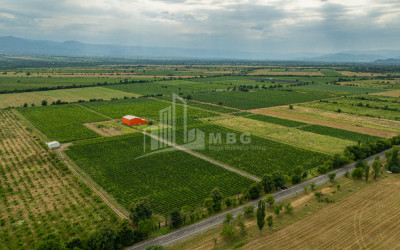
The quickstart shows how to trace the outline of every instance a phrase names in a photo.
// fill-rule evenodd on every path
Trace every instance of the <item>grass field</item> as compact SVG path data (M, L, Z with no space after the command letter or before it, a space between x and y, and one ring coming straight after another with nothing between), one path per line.
M33 104L37 106L41 106L42 100L46 100L49 104L58 100L66 102L76 102L80 100L87 101L91 99L100 99L109 100L113 98L135 97L139 97L139 95L111 89L100 87L92 87L88 88L82 88L66 89L58 90L42 91L19 93L9 94L5 94L1 96L0 103L0 108L13 107L20 107L27 103L29 107Z
M271 230L266 224L261 234L258 228L255 216L246 217L242 219L246 227L246 234L242 234L237 226L238 231L232 239L226 239L219 234L223 231L221 226L180 243L173 245L168 249L233 249L235 245L242 245L242 249L333 249L395 249L400 247L399 242L396 237L398 227L400 198L396 195L400 188L400 180L398 175L384 177L377 181L371 181L367 184L363 181L356 181L345 178L338 179L333 183L328 183L317 190L333 201L332 203L318 202L313 193L303 194L285 201L291 203L294 208L292 215L283 211L278 217L273 213L271 208L267 208L267 216L272 215L274 224ZM335 187L336 183L342 185L339 190ZM235 220L230 223L237 223Z
M329 69L321 69L320 72L325 76L343 76L343 75L335 70Z
M284 107L264 108L251 110L253 113L265 115L307 123L351 131L358 133L385 138L396 136L400 131L399 122L380 119L376 118L359 116L328 111L300 106L296 106L293 110L289 110L288 108Z
M147 156L143 158L136 159L145 154L143 147L143 135L139 133L121 137L114 137L108 140L102 139L71 146L66 152L78 165L119 202L128 209L134 200L140 197L148 197L155 212L163 214L171 211L175 208L180 208L186 205L195 206L201 205L203 201L214 187L219 187L224 196L234 195L239 193L251 184L251 180L231 172L181 151L171 151ZM146 144L147 150L151 147Z
M392 97L399 98L400 96L400 90L392 90L384 92L376 93L371 94L371 95L382 96Z
M331 97L334 95L324 92L307 92L303 91L281 90L260 90L262 91L246 92L237 92L229 91L219 92L203 93L193 94L192 97L195 100L217 104L221 103L225 106L242 109L252 109L264 107L284 105L295 103L305 102L317 100Z
M352 86L341 85L331 84L312 84L314 85L309 85L299 86L295 88L300 89L314 90L321 91L329 91L343 93L359 94L363 94L376 93L386 91L385 89L373 88L364 87Z
M338 138L330 136L326 133L313 133L313 131L297 129L292 127L287 127L270 123L248 119L241 117L231 117L233 118L222 119L214 121L217 124L230 128L256 135L264 138L273 140L301 148L304 148L326 154L330 154L341 153L345 147L356 144L356 143L345 138Z
M269 69L258 69L260 70L256 70L248 74L249 75L259 76L266 75L286 75L305 76L321 76L323 75L319 72L312 71L314 72L306 71L288 71L286 72L272 71Z
M52 232L60 235L63 241L68 241L75 237L84 237L99 227L114 224L117 220L115 214L102 202L100 198L96 195L70 172L65 164L61 162L55 154L50 152L37 136L32 135L31 130L22 123L20 115L11 110L0 110L0 206L0 249L32 249L40 238Z
M56 140L60 142L65 142L86 139L101 136L83 125L85 123L107 120L108 119L82 107L74 104L70 104L66 105L60 105L40 107L24 108L17 109L23 115L37 128L51 140Z

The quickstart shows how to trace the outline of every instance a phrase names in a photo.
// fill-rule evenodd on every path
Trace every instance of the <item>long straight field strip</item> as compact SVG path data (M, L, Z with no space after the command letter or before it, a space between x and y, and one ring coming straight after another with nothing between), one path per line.
M249 142L243 143L240 141L241 131L236 130L213 124L204 123L203 126L197 126L201 131L205 133L205 140L206 146L204 150L195 150L200 153L236 168L240 169L256 176L262 177L266 173L271 173L275 171L282 171L287 174L291 173L292 169L297 166L303 166L306 170L315 167L329 158L327 154L320 153L271 140L257 136L251 135ZM236 138L236 143L231 144L225 139L230 134L234 134ZM221 133L221 140L215 141L215 136ZM184 131L177 131L177 136L182 135Z
M86 88L81 88L65 89L45 91L40 91L19 93L7 94L3 94L0 100L0 108L13 107L20 107L26 103L30 106L33 104L37 106L41 105L42 100L45 100L49 103L55 102L59 100L66 102L77 102L80 100L84 101L88 101L91 99L98 99L109 100L113 98L135 97L139 97L139 95L125 92L117 90L109 89L101 87L90 87Z
M195 100L217 104L221 104L225 106L241 109L253 109L257 108L275 106L312 101L317 100L333 97L333 95L325 92L317 92L286 90L262 90L258 91L248 92L226 91L193 94L192 97Z
M320 72L325 76L343 76L343 75L335 70L329 69L321 69Z
M40 139L30 133L28 129L21 121L20 115L12 110L0 110L0 245L0 249L33 249L40 238L50 233L60 234L62 241L68 241L75 237L83 238L88 236L93 231L102 226L115 224L118 219L112 210L102 202L100 198L71 173L65 164L60 161L56 154L50 152Z
M387 138L395 136L400 132L400 122L372 117L360 116L324 110L320 109L301 106L296 106L292 111L286 107L263 108L251 110L253 113L271 116L286 119L312 124L335 128L378 137Z
M341 93L362 94L377 93L385 91L387 91L386 89L380 88L361 87L357 86L351 86L332 84L311 84L307 85L297 86L294 88L299 89L315 90L320 91L328 91Z
M37 128L51 140L56 140L61 142L65 142L86 139L101 136L83 125L83 123L102 121L107 120L107 118L84 108L74 104L68 105L59 105L27 108L17 109L24 116Z
M299 128L298 129L322 135L330 136L347 140L364 143L373 142L379 139L383 139L381 137L373 136L365 134L361 134L359 133L341 129L318 125L310 125L306 126L303 126Z
M331 154L340 153L348 146L357 144L353 141L341 138L334 137L327 135L310 132L298 129L294 127L288 127L267 122L249 119L246 117L226 117L219 119L210 119L214 123L229 128L252 134L257 136L293 146L331 155ZM308 126L307 124L302 126Z
M92 178L124 206L128 208L134 200L140 197L149 197L153 210L162 214L185 205L195 206L200 205L214 187L219 187L224 196L228 196L238 194L253 181L179 150L158 153L140 158L136 158L144 155L143 142L143 134L136 134L128 136L115 137L110 139L95 139L72 145L66 153L69 157ZM150 143L146 143L146 149L150 152Z
M349 98L343 98L332 100L328 100L321 102L309 103L301 104L302 106L315 108L327 110L332 111L341 112L355 115L382 118L391 120L400 121L400 104L393 102L387 102L376 100L361 100L353 98L347 97Z
M297 127L307 125L306 123L296 121L285 119L275 117L271 116L262 115L249 113L251 115L245 115L245 118L260 121L270 123L287 127Z

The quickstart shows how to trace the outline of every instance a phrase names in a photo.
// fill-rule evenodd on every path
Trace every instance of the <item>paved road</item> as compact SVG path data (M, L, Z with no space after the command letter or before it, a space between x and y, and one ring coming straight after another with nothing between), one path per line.
M152 245L156 245L170 246L201 233L209 230L223 223L226 213L232 213L235 218L237 214L243 210L243 206L247 206L252 205L257 206L259 200L256 200L249 203L213 216L212 216L194 224L184 227L162 236L139 243L128 248L130 250L134 250L145 249L146 246ZM273 194L277 203L278 202L295 195L304 191L304 186L309 186L313 182L319 186L329 181L328 174L322 175L311 180L301 183L283 191ZM336 173L336 178L344 176L347 171L351 172L354 168L355 162L345 167L335 170L329 173ZM390 149L368 158L365 160L371 164L378 155L382 158L386 155L384 153L392 149ZM265 197L260 198L264 199Z

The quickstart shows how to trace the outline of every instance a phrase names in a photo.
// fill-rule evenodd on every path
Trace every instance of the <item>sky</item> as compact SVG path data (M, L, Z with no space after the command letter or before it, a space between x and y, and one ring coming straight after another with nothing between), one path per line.
M300 1L292 0L243 0L239 1L231 0L64 0L0 0L0 36L13 36L30 39L59 41L72 40L88 43L190 48L213 49L229 49L243 51L270 53L294 53L305 52L328 53L355 50L400 49L400 1L396 0L304 0Z

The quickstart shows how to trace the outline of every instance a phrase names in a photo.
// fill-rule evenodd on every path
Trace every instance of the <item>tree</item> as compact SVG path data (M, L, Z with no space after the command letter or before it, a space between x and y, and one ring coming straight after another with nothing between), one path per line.
M289 109L293 110L293 105L291 103L289 106Z
M138 230L142 235L143 238L147 238L151 233L152 232L156 229L156 226L153 220L149 219L144 219L146 220L141 220L138 224Z
M117 234L116 230L107 225L100 229L92 233L89 237L87 244L90 249L116 249L117 247L116 242L117 244Z
M261 200L260 199L258 203L257 216L257 225L260 231L261 231L265 224L265 203Z
M249 206L244 206L243 209L244 215L250 215L254 213L254 209L255 207L251 205Z
M367 163L367 166L365 168L365 178L366 182L368 182L370 171L370 167Z
M223 198L222 194L219 189L219 188L215 187L211 192L211 197L213 200L213 207L214 211L218 211L217 212L221 210L221 205Z
M228 208L232 206L232 199L229 197L228 197L224 199L225 204Z
M274 209L274 213L277 215L279 215L281 210L282 210L283 206L283 204L282 204L278 206L275 206Z
M52 233L43 237L36 246L35 249L38 250L47 250L60 249L64 249L64 247L61 241L61 239L59 235Z
M314 191L316 186L316 185L313 181L311 184L310 182L310 187L312 191Z
M292 207L291 203L287 203L285 206L286 212L290 214L291 214L293 210L293 205Z
M28 104L26 103L25 102L23 106L24 108L28 107Z
M292 180L292 184L295 184L300 183L304 172L305 172L303 167L302 166L298 166L293 169L292 178L291 178Z
M392 151L387 153L386 154L388 170L394 173L400 173L400 166L399 151L398 147L394 147Z
M368 165L366 161L360 160L359 159L356 163L355 168L360 168L365 169L367 165Z
M276 189L277 189L285 185L285 177L283 173L279 172L274 172L273 175L274 184Z
M206 209L207 208L209 214L212 214L214 211L214 202L212 198L205 198L204 201L203 205Z
M260 197L261 190L261 186L260 183L255 183L251 184L247 191L246 198L252 199L256 199Z
M364 168L355 168L352 173L352 178L362 179L361 178L363 177L364 173Z
M273 219L272 215L269 215L267 218L267 223L270 228L272 228L273 224Z
M314 193L317 198L318 202L319 200L320 202L323 195L323 193L321 192L316 192Z
M220 235L228 238L232 238L235 235L236 231L235 227L231 224L227 224L223 226L223 230Z
M43 105L41 106L47 106L48 102L46 100L42 100L41 104Z
M339 168L345 165L351 161L346 157L339 154L335 154L333 158L332 163L333 168Z
M183 223L183 219L181 214L178 209L174 209L171 213L170 216L171 220L171 224L172 228L179 228Z
M267 194L266 197L265 202L269 204L271 206L275 203L275 199L274 196L273 196L269 194Z
M275 186L274 180L272 175L270 174L266 174L262 177L261 184L263 188L265 193L268 193L272 191Z
M328 176L331 182L332 181L333 183L334 178L335 180L336 174L337 173L330 173Z
M152 217L152 211L150 205L150 203L147 197L141 197L143 198L139 198L131 207L130 210L130 214L129 216L132 221L134 225L138 225L139 221L149 219L153 218Z
M134 240L134 232L130 225L129 221L126 219L127 220L123 220L119 225L117 229L117 244L118 248L120 248L133 245L135 243Z
M376 180L379 176L382 168L382 164L380 160L380 157L378 156L377 155L372 165L373 175L374 180Z
M224 222L228 224L229 224L232 219L233 219L233 215L231 213L227 213L225 216Z
M306 185L303 186L304 192L306 195L308 193L308 189Z

